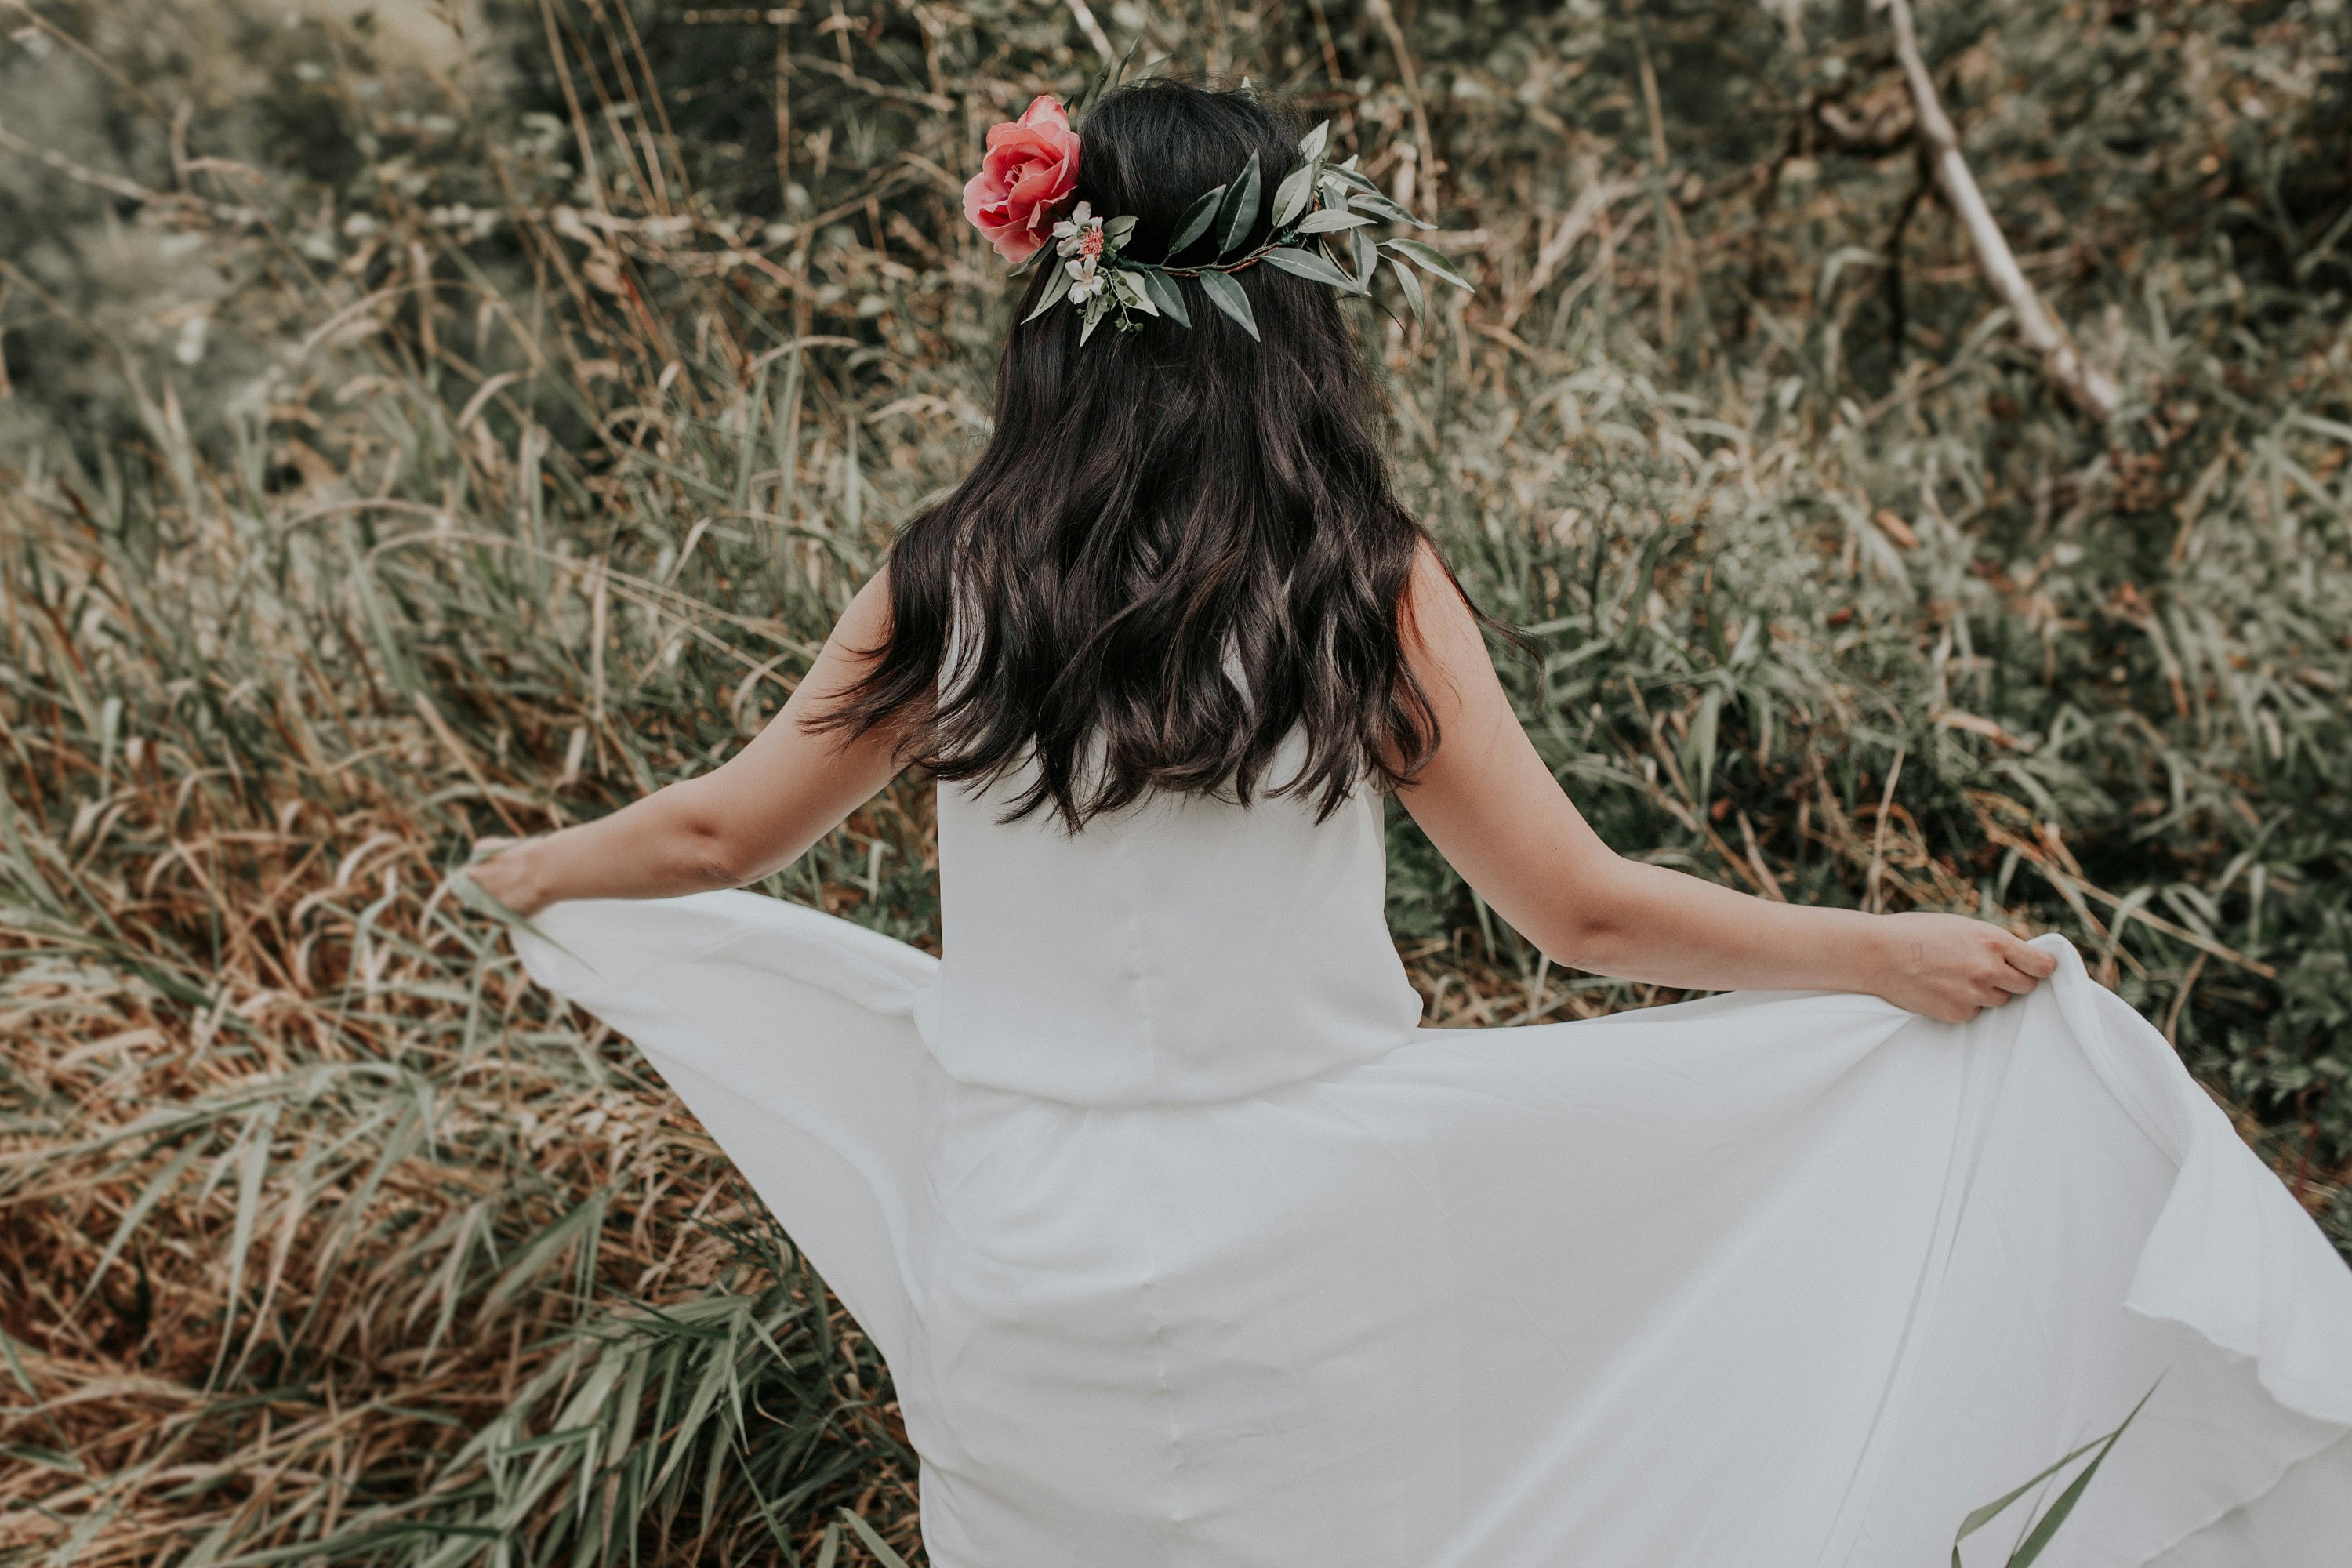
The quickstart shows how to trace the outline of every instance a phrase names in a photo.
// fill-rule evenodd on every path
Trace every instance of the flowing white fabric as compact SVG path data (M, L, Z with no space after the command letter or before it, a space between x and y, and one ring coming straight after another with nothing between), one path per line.
M1582 1023L1428 1032L1382 926L1380 806L1367 795L1319 825L1301 804L1158 800L1073 836L951 786L939 801L945 960L807 910L746 893L553 907L520 949L532 974L635 1039L734 1159L887 1356L921 1464L924 1537L937 1568L1801 1568L1811 1563L1941 1568L1962 1518L2147 1402L2042 1564L2340 1568L2352 1559L2352 1274L2153 1030L2050 937L2059 972L2032 997L1955 1027L1862 996L1747 993ZM2000 1563L2016 1539L2004 1521L1969 1541L1968 1563Z

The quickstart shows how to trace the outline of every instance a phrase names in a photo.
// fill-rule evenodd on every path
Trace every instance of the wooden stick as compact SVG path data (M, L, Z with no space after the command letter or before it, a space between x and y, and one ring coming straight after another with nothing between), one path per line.
M1885 0L1893 18L1896 52L1913 100L1917 132L1927 143L1936 177L1949 205L1967 230L1990 283L2012 313L2020 337L2042 358L2045 375L2084 413L2102 422L2113 416L2121 404L2121 390L2112 379L2084 360L2043 306L2019 266L1962 155L1957 132L1945 112L1917 46L1910 0Z
M1112 44L1086 0L1067 0L1067 5L1081 30L1107 64L1114 60L1116 57Z
M1395 58L1411 106L1415 133L1417 173L1422 181L1420 205L1433 221L1437 216L1437 176L1439 168L1418 77L1417 66L1389 0L1368 0L1367 10L1380 26Z

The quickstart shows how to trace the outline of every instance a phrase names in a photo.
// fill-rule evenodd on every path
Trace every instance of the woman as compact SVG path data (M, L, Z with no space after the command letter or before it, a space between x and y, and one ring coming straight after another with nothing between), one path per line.
M909 526L773 724L720 770L476 867L481 887L536 926L519 939L533 974L635 1037L730 1153L887 1355L922 1468L925 1541L939 1567L1920 1564L1944 1563L1967 1515L2143 1405L2042 1563L2341 1564L2352 1509L2352 1276L2143 1020L2087 978L2071 948L1957 917L1785 907L1616 856L1587 826L1516 724L1462 593L1386 486L1368 373L1336 300L1386 257L1354 218L1402 217L1244 96L1154 82L1111 93L1074 136L1049 99L996 133L966 208L1011 259L1044 252L1000 368L992 441L959 489ZM1381 793L1390 791L1502 917L1560 965L1731 995L1605 1019L1504 1030L1419 1032L1419 1005L1382 925ZM782 868L912 762L937 775L945 958L734 887Z

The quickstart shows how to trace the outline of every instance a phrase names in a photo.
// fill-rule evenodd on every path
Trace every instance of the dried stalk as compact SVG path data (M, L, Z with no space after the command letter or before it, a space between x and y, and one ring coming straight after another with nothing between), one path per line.
M1990 283L2011 310L2020 336L2042 359L2045 375L2084 413L2102 422L2113 416L2121 404L2121 390L2110 377L2086 362L2044 307L2022 272L1962 155L1957 132L1944 110L1918 48L1910 0L1886 0L1892 16L1897 54L1915 108L1918 133L1925 139L1938 184L1967 230Z
M1086 0L1067 0L1068 8L1080 28L1106 63L1113 61L1117 56L1111 42Z
M1433 220L1437 216L1437 178L1440 169L1419 78L1417 64L1389 0L1369 0L1367 9L1380 26L1393 55L1412 110L1418 172L1423 179L1421 208Z

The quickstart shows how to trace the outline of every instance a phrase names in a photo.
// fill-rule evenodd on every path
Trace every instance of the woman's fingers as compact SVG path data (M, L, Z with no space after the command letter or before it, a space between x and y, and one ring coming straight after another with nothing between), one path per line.
M2031 994L2040 984L2040 977L2026 973L2010 963L2002 963L1990 975L1990 984L2007 995L2021 995Z
M2056 954L2013 937L2009 939L2009 946L2005 956L2011 965L2035 979L2046 978L2054 973L2059 962Z
M2057 968L2057 956L2002 932L1996 942L1997 961L1977 978L1976 1000L1985 1006L1999 1006L2014 997L2032 994Z

